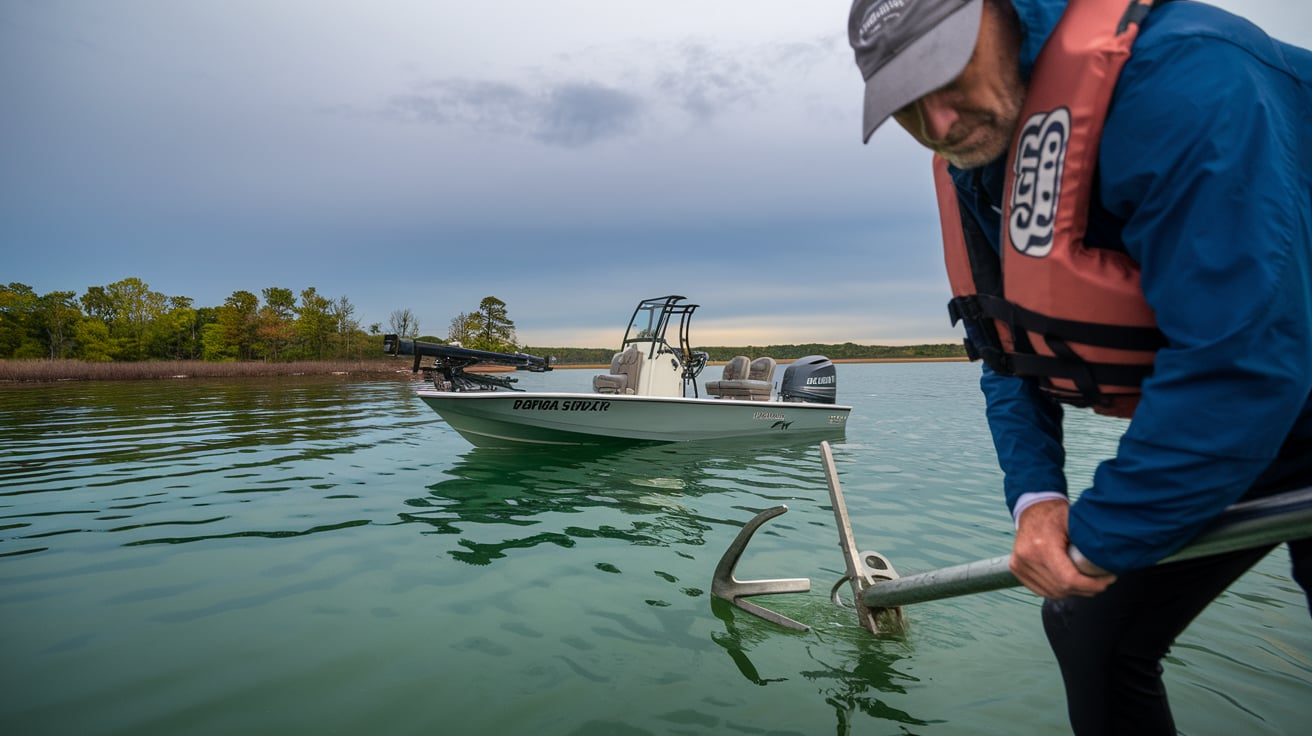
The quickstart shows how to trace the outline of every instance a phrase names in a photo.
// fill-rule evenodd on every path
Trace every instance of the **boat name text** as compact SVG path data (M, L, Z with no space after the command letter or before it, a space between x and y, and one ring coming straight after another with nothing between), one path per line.
M760 420L762 419L767 420L782 420L786 418L782 413L770 412L755 412L753 415L753 419Z
M512 410L537 411L557 411L568 412L591 411L608 411L611 402L600 400L568 400L546 399L516 399L512 406Z

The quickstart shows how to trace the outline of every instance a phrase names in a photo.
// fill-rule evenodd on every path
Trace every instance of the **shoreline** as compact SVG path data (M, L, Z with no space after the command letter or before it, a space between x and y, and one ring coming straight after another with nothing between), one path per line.
M96 363L70 360L0 360L0 386L33 385L63 382L117 380L177 380L211 378L267 378L293 376L358 376L397 377L411 375L410 361L383 358L351 361L301 361L289 363L179 361L157 361ZM906 358L832 359L834 364L965 362L964 356L943 358ZM609 370L609 364L572 364L554 366L552 370ZM513 368L494 367L479 369L474 372L514 372ZM710 361L707 366L723 366L726 361ZM780 365L787 365L791 360L779 360Z

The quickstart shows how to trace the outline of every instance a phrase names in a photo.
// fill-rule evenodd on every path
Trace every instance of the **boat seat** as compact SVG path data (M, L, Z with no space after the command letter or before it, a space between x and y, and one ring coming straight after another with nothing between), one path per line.
M706 393L719 398L762 401L770 399L776 360L765 356L750 362L746 356L736 356L725 365L721 380L706 382Z
M747 379L750 368L750 362L748 358L740 355L735 357L726 363L723 369L721 380L706 382L706 392L711 395L718 395L722 393L721 387L729 388L732 383Z
M759 357L752 361L750 366L748 379L752 381L760 381L768 384L772 383L777 361L771 357Z
M636 394L643 360L642 352L635 347L631 347L614 355L611 362L609 374L601 374L593 377L593 388L597 393L608 394Z

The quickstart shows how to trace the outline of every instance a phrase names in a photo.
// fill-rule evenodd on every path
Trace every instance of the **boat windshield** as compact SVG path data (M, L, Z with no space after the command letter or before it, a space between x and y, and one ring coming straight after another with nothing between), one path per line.
M626 333L626 342L633 341L648 341L662 337L663 327L661 319L664 304L650 304L644 303L636 310Z
M650 357L664 349L683 354L685 361L692 356L688 334L690 318L699 305L684 303L684 296L671 295L663 297L642 300L634 312L624 338L621 349L635 343L650 343ZM669 344L666 333L672 325L678 325L677 348Z

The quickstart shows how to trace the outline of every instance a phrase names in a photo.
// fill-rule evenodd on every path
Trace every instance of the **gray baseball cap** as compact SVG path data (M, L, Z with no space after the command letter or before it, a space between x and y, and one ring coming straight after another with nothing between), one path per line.
M867 142L877 128L897 110L953 80L966 66L972 56L979 32L983 0L854 0L849 17L849 40L865 82L863 140Z

